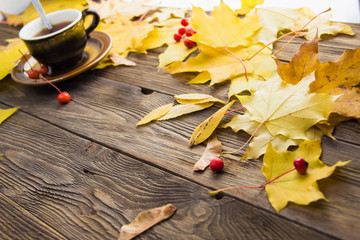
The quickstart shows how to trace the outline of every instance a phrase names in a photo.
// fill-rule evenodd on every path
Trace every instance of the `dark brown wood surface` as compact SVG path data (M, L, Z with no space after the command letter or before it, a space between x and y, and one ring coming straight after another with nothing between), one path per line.
M18 111L0 126L0 239L117 239L121 226L130 222L140 211L170 203L174 204L178 209L174 216L141 234L137 239L358 239L360 235L360 184L360 124L355 121L344 122L337 127L334 135L337 141L324 136L322 143L323 149L322 160L329 165L339 161L352 160L349 164L336 170L332 176L319 182L319 186L329 201L322 200L303 206L291 204L277 215L269 203L265 190L253 189L230 191L221 199L210 198L206 191L218 188L242 185L262 185L265 179L260 170L262 165L261 160L238 162L239 156L233 155L225 158L225 171L221 174L214 174L210 171L194 173L192 168L203 152L205 145L189 148L187 144L192 132L196 126L217 109L213 108L195 114L168 121L153 123L139 127L134 126L145 114L157 107L173 101L173 95L183 93L208 93L226 100L228 84L209 88L205 85L187 85L187 81L193 76L189 74L170 74L157 68L157 55L164 49L155 49L147 55L131 54L129 58L137 63L136 67L111 67L87 72L75 78L57 84L59 88L70 93L73 99L68 105L60 105L56 100L57 91L49 86L33 87L17 84L9 76L0 81L0 109L19 107ZM360 24L351 24L357 35L353 37L342 35L319 42L320 61L336 60L345 49L354 49L360 47ZM229 128L218 132L219 138L227 150L236 149L248 139L248 135L241 133L235 134ZM278 55L280 59L289 60L303 41L299 38ZM16 37L18 29L0 25L1 39ZM279 49L284 42L275 44L275 49Z

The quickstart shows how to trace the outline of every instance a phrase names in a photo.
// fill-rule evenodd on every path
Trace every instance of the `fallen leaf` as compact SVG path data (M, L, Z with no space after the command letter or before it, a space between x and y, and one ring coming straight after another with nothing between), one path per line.
M304 30L308 30L306 32L298 33L300 36L304 36L308 40L313 39L318 32L319 41L330 35L335 35L339 33L342 33L350 35L354 35L354 33L351 28L351 27L343 23L335 22L331 21L331 13L326 13L321 15L317 17L312 21L308 25L307 23L318 14L305 7L296 9L280 8L276 8L260 8L256 10L256 14L258 15L260 23L264 25L264 28L259 31L259 35L263 31L261 38L260 36L255 37L261 41L265 39L265 44L275 39L276 37L271 40L271 36L276 36L279 31L293 31L301 29L306 23L307 25Z
M116 53L111 53L109 56L109 57L113 63L114 66L122 65L131 66L136 66L136 63L132 61L128 60L125 58Z
M211 136L213 132L219 124L221 120L226 112L231 106L235 101L234 99L233 101L224 106L200 124L194 131L189 141L189 146L196 145L204 141L209 137Z
M215 134L213 136L208 139L207 145L201 157L195 164L193 168L194 171L204 171L206 167L208 167L212 159L213 159L220 156L222 152L222 147L221 143L217 138Z
M175 41L173 37L174 36L174 32L177 32L178 26L174 26L176 27L161 27L163 28L156 27L152 30L151 30L147 36L142 42L138 50L136 51L141 52L146 52L146 50L151 49L157 48L162 46L165 44L169 45L173 43L175 43ZM179 61L184 60L182 59L180 60L176 60ZM187 49L184 45L183 47Z
M255 8L255 6L259 5L264 3L264 0L241 0L241 8L235 10L235 15L245 15L251 11L251 10Z
M175 213L176 209L176 207L171 204L167 204L167 205L161 207L155 208L141 212L137 216L130 224L124 225L122 226L120 230L120 234L118 240L127 240L131 239L136 236L158 223L170 217Z
M334 165L330 167L323 164L319 159L321 152L321 145L320 141L315 141L307 140L302 143L296 151L290 152L292 151L278 152L270 143L264 156L262 172L268 181L293 168L293 161L297 158L302 158L308 162L307 174L300 174L296 171L293 171L283 176L277 180L269 184L265 187L271 204L278 213L281 210L290 202L302 205L307 205L312 202L321 199L326 199L319 189L318 186L317 181L331 175L337 166L343 166L350 161L343 162L339 161Z
M157 120L161 121L162 120L167 120L171 119L187 114L199 111L210 107L215 103L211 102L205 102L207 103L192 104L188 104L182 105L184 104L178 105L176 105L171 108L169 112Z
M297 53L293 57L289 63L284 63L277 59L275 59L277 65L277 69L278 73L283 80L288 83L292 84L296 84L304 77L308 75L314 71L320 63L317 58L318 54L318 39L316 35L312 40L301 45Z
M343 93L358 85L360 82L360 48L353 50L345 50L338 60L319 64L315 72L315 80L310 85L310 90L313 92L320 92L327 93L335 95Z
M256 91L256 90L264 81L264 79L258 77L254 77L251 73L251 75L248 75L247 80L244 75L239 76L231 79L231 83L228 94L228 98L229 98L237 94L245 93L246 92L251 92L249 93Z
M206 94L199 94L195 93L193 94L184 94L176 95L174 96L175 100L181 104L195 104L211 102L218 102L226 104L225 103L225 102L210 95Z
M313 139L317 139L322 133L312 131L312 126L323 120L326 120L331 110L333 103L337 97L326 94L318 94L310 93L308 85L310 79L306 77L296 85L287 84L281 80L279 76L276 74L260 85L256 91L250 96L238 96L241 103L247 110L244 115L237 115L228 123L222 126L233 128L235 132L242 130L254 136L250 143L249 153L246 153L243 159L258 157L265 153L266 145L270 141L277 141L277 146L282 145L287 148L290 145L296 145L300 143L304 140Z
M339 97L335 102L333 106L332 112L334 112L346 118L353 118L360 119L360 88L353 88L352 90L348 91Z
M172 42L174 43L169 43L169 45L165 51L159 55L159 68L164 67L174 62L177 62L182 61L192 53L198 49L195 47L189 49L185 46L184 46L183 42Z
M251 38L261 27L258 21L258 17L256 15L239 18L234 15L234 11L222 1L221 1L220 5L215 7L210 17L203 9L194 6L192 12L191 24L195 29L198 32L192 36L191 40L203 44L216 48L217 47L228 47L247 46L251 42Z
M305 78L296 85L292 85L282 82L278 75L275 74L272 78L268 79L252 96L238 96L239 100L247 110L243 116L255 121L259 124L263 123L268 131L273 136L280 134L286 137L294 139L306 139L306 131L318 122L322 120L326 120L333 103L337 97L333 97L327 94L318 94L310 93L308 85L310 79Z
M132 22L126 19L119 17L109 23L105 23L101 22L96 29L98 31L102 31L108 33L112 38L113 44L110 53L116 53L122 56L122 57L126 57L130 51L138 52L143 53L147 53L143 48L141 51L143 52L140 52L142 41L146 38L149 32L153 29L153 25L145 22Z
M13 108L9 109L0 109L0 124L13 114L17 109L18 108Z
M21 55L20 51L24 53L24 55L27 51L27 49L23 41L18 38L14 38L16 39L8 39L7 42L10 43L6 46L0 46L0 63L1 67L0 72L0 80L1 80L7 76L16 65L18 60L20 59L22 55Z
M263 45L255 44L248 47L226 48L214 48L201 44L197 44L200 52L196 57L189 57L186 62L175 62L164 68L171 73L188 72L201 72L206 71L210 74L211 80L210 85L223 82L228 79L231 79L245 73L244 67L239 60L239 58L243 60L248 74L253 74L257 77L265 79L269 77L276 70L276 66L275 62L271 56L271 49L266 48L249 61L245 60L263 47Z
M143 125L150 122L151 121L156 120L160 118L170 111L171 108L173 107L174 103L171 103L160 107L153 110L141 119L137 124L137 126L142 125Z
M188 84L203 84L211 80L211 77L209 73L210 72L204 71L200 73L196 76L196 77L189 81Z

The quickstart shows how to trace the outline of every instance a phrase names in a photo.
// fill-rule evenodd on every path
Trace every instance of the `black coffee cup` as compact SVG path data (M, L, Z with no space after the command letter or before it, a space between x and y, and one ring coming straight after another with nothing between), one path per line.
M53 71L65 69L73 66L81 60L86 43L89 38L89 34L94 30L99 23L100 19L99 15L95 10L87 9L81 12L81 11L73 9L66 9L46 14L55 31L50 33L46 28L45 24L38 18L25 25L19 32L19 36L24 42L32 56L40 63L51 67ZM84 21L85 17L92 14L93 18L92 23L85 30Z

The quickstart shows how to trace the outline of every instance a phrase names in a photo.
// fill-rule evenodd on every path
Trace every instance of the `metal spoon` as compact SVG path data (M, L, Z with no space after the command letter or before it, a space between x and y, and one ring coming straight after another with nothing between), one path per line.
M43 8L39 0L31 0L33 5L40 15L40 16L42 20L45 24L48 29L51 30L52 30L52 26L48 18L47 18Z

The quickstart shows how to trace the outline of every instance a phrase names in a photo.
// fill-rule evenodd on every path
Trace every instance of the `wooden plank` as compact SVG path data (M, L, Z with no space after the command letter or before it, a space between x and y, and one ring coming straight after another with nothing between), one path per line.
M32 115L45 120L62 128L103 144L119 151L188 179L210 188L218 188L243 185L248 186L255 186L263 184L265 180L260 171L262 164L260 160L240 162L235 161L240 156L230 156L225 159L225 174L215 175L208 171L203 174L194 174L192 170L193 165L201 155L204 149L203 145L191 149L187 148L187 142L196 125L213 113L214 108L194 115L165 122L159 122L136 128L135 123L148 112L156 107L172 101L172 97L167 95L156 92L146 95L142 94L140 88L101 78L91 72L76 79L59 84L60 89L69 90L75 100L66 105L59 105L55 98L56 94L50 87L31 88L31 91L26 87L15 84L9 79L3 80L0 84L0 101L13 106L21 106L22 111L28 112ZM350 156L354 161L337 171L330 179L336 182L334 186L327 184L322 184L322 188L330 202L320 201L309 206L299 206L291 205L281 212L281 216L291 219L307 226L340 238L344 237L351 238L358 235L359 231L353 224L359 221L360 212L358 208L360 193L358 183L360 163L355 160L359 158L360 147L343 141L336 141L325 138L327 142L324 145L323 161L327 164L333 164L339 160L347 160ZM257 189L228 192L229 194L250 203L273 212L265 192ZM230 130L219 132L219 137L228 149L236 149L244 143L249 136L244 134L235 134ZM336 229L330 226L339 226Z
M31 214L27 211L22 208L3 194L4 193L0 192L0 229L1 239L15 240L34 239L53 239L55 240L66 239L65 237Z
M217 200L208 196L208 189L192 182L173 175L169 173L75 135L60 128L18 111L2 124L0 134L2 141L0 152L4 154L0 159L0 180L3 193L22 207L70 239L116 239L120 227L134 219L138 212L172 202L178 209L174 216L140 235L147 239L300 239L308 238L325 239L333 238L329 233L322 233L288 220L276 214L258 208L230 197ZM14 217L22 218L21 214L14 213ZM27 227L24 222L24 230L33 231ZM4 213L0 209L0 215Z

